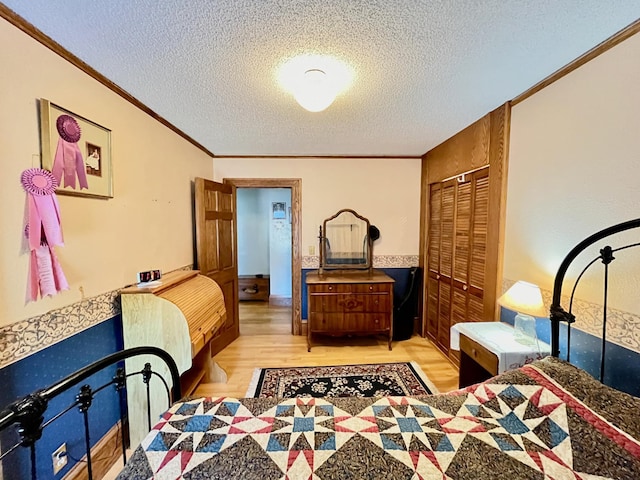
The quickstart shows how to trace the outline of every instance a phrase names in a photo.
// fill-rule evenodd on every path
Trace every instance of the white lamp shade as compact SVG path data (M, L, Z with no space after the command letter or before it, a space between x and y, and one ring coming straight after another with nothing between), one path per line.
M498 304L505 308L515 311L519 313L539 317L548 317L548 312L544 305L540 288L536 285L522 281L518 281L501 296L498 300Z

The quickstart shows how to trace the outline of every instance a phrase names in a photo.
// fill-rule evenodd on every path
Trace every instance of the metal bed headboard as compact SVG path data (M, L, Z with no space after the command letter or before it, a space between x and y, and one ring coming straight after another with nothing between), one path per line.
M612 256L615 252L640 245L640 242L631 244L616 248L606 246L600 249L600 254L586 265L577 277L572 289L569 301L568 312L561 305L561 299L564 277L569 267L579 254L592 245L612 235L628 230L640 227L640 218L611 226L595 233L577 244L567 255L562 262L555 276L550 314L551 326L551 355L557 358L560 354L559 339L561 322L567 322L567 360L570 360L571 324L575 322L575 316L572 312L573 300L577 286L583 275L599 259L604 265L603 327L601 343L600 374L600 381L603 381L604 374L606 339L608 293L609 265L616 258Z
M147 387L147 419L150 431L152 427L150 411L150 395L149 386L151 378L156 375L165 386L169 406L181 398L180 376L175 361L167 352L157 347L147 346L132 348L116 352L93 363L79 370L50 386L27 395L11 404L0 412L0 432L13 425L17 427L19 441L0 455L0 461L21 446L30 449L31 473L32 480L37 479L36 458L36 443L41 438L43 429L77 406L83 417L87 472L89 480L93 479L88 413L95 395L110 385L114 385L116 392L120 397L120 421L124 422L125 414L123 406L127 378L139 374ZM172 385L170 389L163 377L151 368L151 364L147 362L141 371L126 373L122 366L118 367L114 376L110 381L96 388L86 385L81 387L72 404L45 422L44 415L51 400L72 388L100 371L125 359L141 355L152 355L160 358L169 369ZM126 464L126 454L125 429L121 429L122 452L123 460Z

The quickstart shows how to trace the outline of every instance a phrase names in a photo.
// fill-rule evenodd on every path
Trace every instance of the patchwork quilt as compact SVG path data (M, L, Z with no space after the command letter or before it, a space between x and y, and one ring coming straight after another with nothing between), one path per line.
M262 399L208 398L192 399L177 403L165 413L135 452L118 479L363 479L640 479L640 400L602 385L586 373L561 360L547 358L473 386L447 394L419 397Z

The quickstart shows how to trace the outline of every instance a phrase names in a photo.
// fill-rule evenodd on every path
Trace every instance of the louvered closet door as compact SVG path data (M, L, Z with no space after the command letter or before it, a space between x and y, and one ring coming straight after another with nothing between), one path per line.
M471 244L469 266L469 289L467 321L482 321L486 320L483 316L484 293L487 245L489 193L489 168L485 169L473 173L472 185L473 189L472 198Z
M452 290L452 284L454 253L455 219L456 189L456 180L443 183L441 206L441 228L440 259L438 280L439 284L439 293L438 297L439 305L439 310L438 333L436 338L437 342L444 350L448 350L450 337L449 330L451 324Z
M449 353L450 327L458 322L481 321L483 309L488 207L488 167L452 180L430 185L430 194L427 297L427 333L443 351Z
M451 319L450 326L467 320L467 294L469 287L468 283L469 269L471 222L472 184L470 175L466 175L463 180L457 180L457 191L455 209L455 221L454 252Z
M432 184L430 191L429 232L428 256L427 295L428 295L427 312L427 335L435 340L437 338L439 318L439 284L441 228L441 201L442 191L441 184Z

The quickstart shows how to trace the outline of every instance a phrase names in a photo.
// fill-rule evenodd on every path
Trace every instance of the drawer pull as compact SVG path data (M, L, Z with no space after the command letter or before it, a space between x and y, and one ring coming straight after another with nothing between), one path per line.
M379 324L379 319L375 318L377 319L374 319L374 323L377 324Z
M467 284L463 285L463 290L466 291L468 290L468 286L466 285Z
M474 348L473 347L471 351L473 356L476 357L478 356L478 354L477 350Z
M369 287L369 290L373 290L373 286L371 284Z

